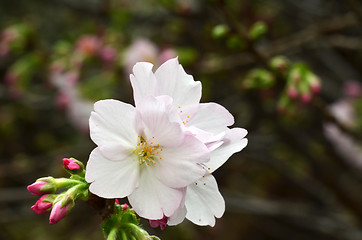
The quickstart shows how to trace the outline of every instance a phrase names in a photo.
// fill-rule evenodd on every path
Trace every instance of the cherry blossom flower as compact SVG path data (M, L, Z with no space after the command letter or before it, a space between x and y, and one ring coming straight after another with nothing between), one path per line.
M238 128L228 129L234 122L234 117L222 106L215 103L200 103L201 93L201 82L195 82L192 76L187 74L178 62L177 57L167 61L162 65L153 74L152 69L153 65L149 63L137 63L133 69L133 73L130 77L136 106L147 96L152 96L157 97L165 95L172 97L172 110L177 113L177 119L185 131L195 136L207 146L210 152L210 162L203 164L206 174L196 181L188 186L184 200L180 205L176 213L168 218L168 225L174 225L179 224L185 217L196 224L214 226L215 222L215 217L221 217L225 210L225 203L223 198L219 191L215 178L210 174L224 164L231 155L242 150L247 144L247 140L245 137L248 132L244 129Z
M176 51L173 49L168 47L160 50L154 43L149 40L145 38L136 38L133 42L128 48L125 52L123 57L123 61L125 65L125 70L127 74L131 73L134 66L137 62L143 62L145 61L150 62L158 66L162 63L168 60L177 56Z
M174 214L179 207L185 196L186 187L204 175L206 170L200 165L209 161L209 149L193 135L185 131L175 118L177 114L173 111L172 104L173 99L168 96L154 97L150 96L138 101L136 107L116 100L104 100L96 102L90 118L90 133L92 140L98 145L91 154L87 163L86 180L91 184L89 189L92 193L104 198L120 198L127 197L135 212L142 217L152 220L162 219L164 216L168 217Z

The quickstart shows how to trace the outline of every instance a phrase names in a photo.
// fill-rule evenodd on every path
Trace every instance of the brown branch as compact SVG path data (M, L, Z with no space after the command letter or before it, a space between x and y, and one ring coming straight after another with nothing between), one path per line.
M359 21L355 14L350 12L348 13L334 17L312 25L290 36L283 38L272 43L267 46L268 47L262 51L265 51L267 56L270 57L284 53L289 50L297 48L305 44L315 40L324 35L327 34L340 31L349 27L355 26L359 25Z
M270 58L277 55L284 54L289 51L297 49L304 45L314 41L322 37L326 34L338 32L349 27L358 26L359 22L355 14L351 12L336 17L319 22L307 27L304 29L291 35L267 44L259 49L249 39L248 43L252 48L250 52L245 52L230 56L227 56L220 60L223 64L214 64L206 57L201 65L202 72L207 73L212 73L224 70L227 70L246 65L252 64L262 59L263 63L266 58ZM361 40L356 38L354 39L334 35L327 39L330 44L334 46L348 48L361 48ZM245 30L238 29L241 27L235 27L235 31L239 32L239 35L244 38L246 35ZM230 17L228 17L228 22L234 24L234 20Z

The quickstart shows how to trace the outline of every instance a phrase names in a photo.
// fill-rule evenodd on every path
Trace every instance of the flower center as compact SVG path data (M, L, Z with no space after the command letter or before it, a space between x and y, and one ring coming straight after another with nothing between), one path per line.
M152 137L151 141L147 141L141 136L139 136L139 144L138 142L135 152L136 156L137 155L139 162L140 165L146 164L147 165L156 165L158 159L162 159L161 155L160 157L160 152L164 151L163 150L159 145L154 143L154 137Z

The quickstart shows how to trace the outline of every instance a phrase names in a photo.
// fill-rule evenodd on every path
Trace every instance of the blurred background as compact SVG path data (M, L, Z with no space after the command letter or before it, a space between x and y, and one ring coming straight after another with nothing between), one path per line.
M0 1L0 239L53 239L88 240L103 239L100 216L84 202L79 201L68 216L56 225L49 226L47 214L37 216L30 208L38 198L26 191L26 186L43 176L68 177L61 163L62 157L74 157L86 163L90 152L95 146L89 138L88 119L94 102L101 99L114 98L133 104L132 91L129 80L133 65L139 61L150 61L157 67L168 59L178 56L187 73L192 74L195 80L202 82L203 90L202 102L216 102L226 107L235 117L235 126L248 129L249 144L243 151L234 155L214 174L226 202L226 212L213 228L196 226L187 220L175 227L167 227L164 231L150 228L147 221L141 221L146 230L164 239L183 240L191 239L308 240L341 239L362 240L362 81L361 77L362 43L362 2L355 0L307 0L303 1L283 0L211 0L207 1L187 0L76 0Z

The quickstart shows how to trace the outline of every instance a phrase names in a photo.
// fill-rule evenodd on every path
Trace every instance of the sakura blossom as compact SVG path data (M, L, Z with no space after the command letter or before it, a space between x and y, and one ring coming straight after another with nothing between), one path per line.
M186 187L206 174L202 165L210 159L209 151L205 144L188 132L183 131L182 127L175 119L175 114L172 110L172 98L167 96L154 97L150 96L138 101L137 107L115 100L104 100L96 102L90 118L90 136L97 146L90 155L87 165L86 180L91 184L89 190L94 194L104 198L120 198L127 197L134 210L142 217L152 220L162 219L164 216L168 217L174 214L184 198Z
M168 225L175 225L181 222L185 217L196 224L215 226L215 217L221 218L225 210L225 203L223 198L218 189L217 183L211 173L224 164L231 155L242 150L246 146L248 141L245 137L247 133L246 129L237 128L229 129L228 127L234 124L234 119L227 109L216 103L200 103L201 95L201 83L194 81L193 77L187 74L176 58L164 62L154 73L152 71L153 65L149 63L138 63L133 67L133 72L130 76L136 106L146 97L151 96L158 97L166 95L172 97L172 110L177 113L176 118L185 131L196 137L205 144L210 152L210 161L202 165L207 173L187 187L185 203L180 205L180 209L168 220Z

